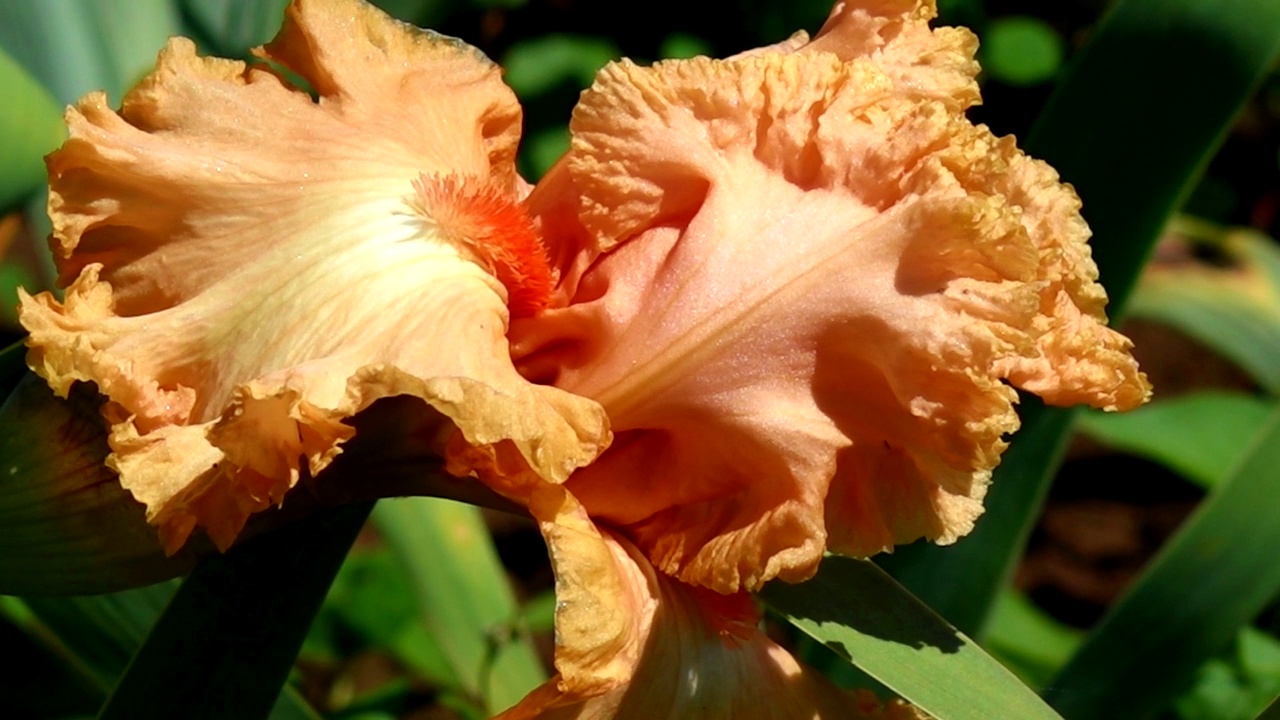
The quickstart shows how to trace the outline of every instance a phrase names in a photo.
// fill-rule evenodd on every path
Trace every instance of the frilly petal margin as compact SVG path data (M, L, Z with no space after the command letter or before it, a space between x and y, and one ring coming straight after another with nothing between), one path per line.
M946 544L970 531L1008 434L1017 428L1015 385L1056 403L1127 409L1144 402L1150 389L1129 353L1129 340L1104 326L1105 293L1097 283L1076 196L1048 167L962 115L977 100L973 38L965 29L929 30L933 2L842 2L812 44L790 43L720 61L703 58L638 67L626 61L605 67L575 109L571 151L528 199L561 271L558 307L512 327L516 363L527 376L597 400L607 409L617 440L602 457L567 483L594 519L623 531L666 574L725 593L757 588L773 577L797 582L811 575L825 550L863 556L923 537Z
M531 494L530 508L542 527L556 574L556 676L494 720L650 720L654 718L796 720L836 719L920 720L924 715L897 700L884 705L869 692L847 693L800 663L758 629L759 617L749 594L726 596L684 584L656 572L641 553L626 540L597 528L565 487L544 485Z
M223 549L233 541L250 514L282 501L290 487L328 466L354 431L345 421L385 396L418 396L443 417L427 440L443 451L452 443L508 446L540 478L557 483L596 456L610 438L600 407L556 389L532 386L513 370L506 339L509 290L494 275L481 238L458 235L482 229L465 210L435 215L422 196L428 185L444 187L434 204L454 197L513 207L522 189L512 166L521 112L497 69L472 47L398 23L360 0L299 0L291 6L279 37L257 53L300 74L320 96L316 101L263 66L197 56L190 41L175 38L160 55L156 70L125 97L119 115L107 108L102 94L91 94L67 112L70 140L49 157L54 248L63 281L69 283L64 302L48 294L21 298L21 321L30 330L28 362L62 396L74 382L93 382L108 399L104 412L113 424L110 461L173 552L198 525Z

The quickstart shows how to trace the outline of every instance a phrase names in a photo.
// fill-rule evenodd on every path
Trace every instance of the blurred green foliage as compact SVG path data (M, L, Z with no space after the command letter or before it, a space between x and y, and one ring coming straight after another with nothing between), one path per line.
M979 57L984 70L992 79L1016 86L1030 86L1050 81L1058 71L1064 58L1063 41L1049 24L1037 18L1025 16L1012 16L996 19L990 23L984 36Z

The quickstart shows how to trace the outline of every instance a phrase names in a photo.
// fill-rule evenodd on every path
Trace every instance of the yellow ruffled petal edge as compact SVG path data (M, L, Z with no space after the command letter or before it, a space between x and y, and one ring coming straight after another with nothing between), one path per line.
M520 110L497 68L464 44L411 28L356 0L302 1L291 4L283 31L261 54L296 70L320 93L318 102L265 69L196 55L192 43L177 38L161 53L156 70L127 95L118 114L107 108L102 94L89 95L67 113L71 139L49 158L55 255L68 288L65 299L22 296L21 318L30 333L29 363L62 396L74 382L93 382L108 399L104 412L112 423L110 463L174 552L199 525L224 549L236 538L248 515L283 501L286 491L327 467L353 432L345 421L385 396L408 395L424 400L423 412L439 419L423 441L444 451L453 435L474 446L509 445L528 471L556 483L596 456L609 439L606 417L592 402L527 383L513 370L505 337L509 292L492 273L478 238L455 236L456 226L486 231L472 210L435 214L421 202L424 183L437 180L458 191L434 199L464 198L506 210L521 190L512 167Z
M774 577L798 581L814 572L824 550L865 556L922 537L946 544L971 531L1007 435L1018 427L1015 386L1037 393L1048 402L1125 409L1144 402L1151 389L1129 354L1129 340L1105 327L1104 300L1077 200L1052 169L963 117L975 99L974 39L966 30L928 29L931 2L845 2L811 44L717 60L668 61L644 69L624 61L604 68L574 111L571 155L548 177L546 188L578 196L576 213L563 198L536 188L530 199L566 281L562 306L511 331L519 366L528 375L602 403L619 438L603 457L571 478L568 486L596 519L623 530L662 572L723 592L755 588Z
M901 702L882 704L869 693L846 693L796 660L758 629L759 616L748 594L726 596L684 584L655 572L643 555L627 541L598 529L563 486L543 486L531 494L530 510L539 519L556 574L556 676L496 720L558 719L605 720L699 719L813 720L817 718L915 720L925 717Z

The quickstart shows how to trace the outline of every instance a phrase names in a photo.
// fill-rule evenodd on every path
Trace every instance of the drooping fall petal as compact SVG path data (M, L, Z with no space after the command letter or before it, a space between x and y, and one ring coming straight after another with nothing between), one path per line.
M521 189L513 164L521 111L495 68L473 47L397 22L360 0L300 0L291 6L279 36L256 53L301 75L318 97L291 86L266 66L198 57L191 42L175 38L161 54L156 69L112 112L99 92L67 111L70 140L49 158L54 247L67 297L23 297L20 318L31 332L29 362L62 395L77 381L92 381L108 399L113 465L172 551L201 525L221 548L231 543L249 515L281 500L299 478L323 470L354 431L343 421L385 396L419 397L442 418L434 429L440 449L456 431L470 446L508 446L539 476L557 482L594 457L609 437L603 413L592 402L524 381L511 366L505 335L509 313L533 313L546 299L550 276L543 250L517 203Z
M574 498L561 486L545 486L533 492L530 509L540 520L557 575L556 676L496 720L648 720L659 718L708 720L746 718L766 720L866 719L919 720L916 710L898 702L883 705L869 693L849 694L834 687L823 676L805 667L758 629L759 617L749 594L724 595L684 584L655 571L641 553L627 541L597 529Z
M525 375L601 402L618 439L598 461L574 475L568 486L595 519L623 529L661 570L689 582L730 593L776 578L797 581L811 575L825 549L863 556L921 537L948 543L972 529L990 474L1017 423L1014 385L1051 401L1127 409L1144 401L1149 387L1128 353L1129 341L1104 326L1105 295L1097 282L1077 199L1051 169L962 116L977 99L973 36L961 29L929 30L933 2L843 2L812 44L789 43L724 60L669 61L645 69L624 61L603 70L574 113L572 151L530 197L562 275L553 310L512 327L513 348Z

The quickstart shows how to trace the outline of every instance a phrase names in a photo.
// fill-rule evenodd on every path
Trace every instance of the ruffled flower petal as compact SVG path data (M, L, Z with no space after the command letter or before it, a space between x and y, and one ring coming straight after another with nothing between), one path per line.
M29 362L62 395L77 381L93 382L108 399L113 464L172 552L200 525L225 549L251 514L278 502L299 479L327 467L354 430L344 421L383 396L419 397L440 416L434 443L443 450L455 432L471 446L506 446L540 477L557 482L591 460L608 441L607 421L595 403L525 381L511 366L505 334L510 313L533 312L545 299L550 276L540 245L518 204L521 188L512 165L521 111L493 65L461 42L409 27L356 0L293 3L279 36L257 54L299 74L319 96L315 100L263 66L197 56L190 41L174 38L160 56L156 70L126 96L119 114L107 108L103 94L91 94L67 112L70 140L49 158L54 249L67 291L63 302L48 294L22 298L21 320L31 332Z
M596 528L578 503L562 486L545 486L534 493L530 508L540 520L557 576L556 676L496 720L567 719L621 720L747 718L766 720L814 720L818 718L916 720L924 716L898 701L884 706L869 693L849 694L834 687L822 675L802 665L758 629L759 616L746 593L726 596L678 582L655 571L641 553L627 541Z
M512 328L513 349L526 376L596 400L607 409L617 440L599 460L573 476L567 485L597 520L623 529L661 571L724 593L756 588L773 577L797 582L813 573L825 549L863 556L921 537L946 543L970 531L1007 434L1017 428L1015 385L1050 401L1126 409L1143 402L1149 390L1122 337L1104 326L1104 294L1097 282L1077 199L1051 169L965 119L962 111L977 100L972 36L962 29L929 30L934 4L922 2L841 3L817 39L719 61L702 58L641 68L625 61L605 67L574 113L570 155L529 198L562 276L552 310Z
M893 83L894 91L902 96L941 101L956 109L963 109L978 104L980 96L976 77L980 69L974 57L978 43L977 37L967 29L954 27L929 28L929 22L936 17L936 3L932 0L842 0L836 3L828 19L812 42L800 50L807 53L830 53L845 61L864 59L872 61Z

